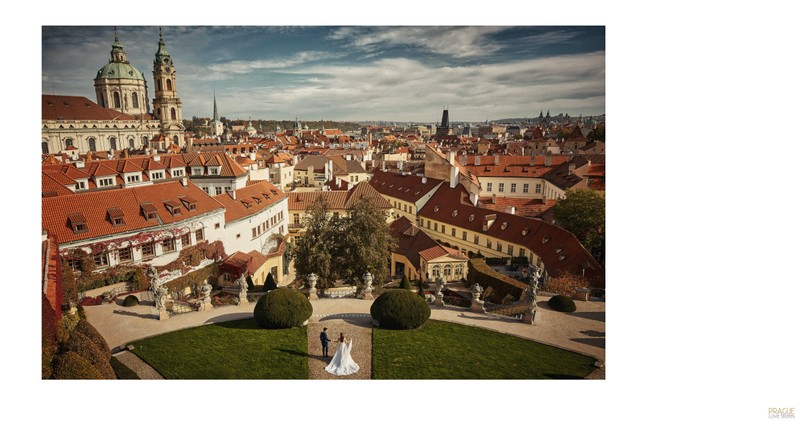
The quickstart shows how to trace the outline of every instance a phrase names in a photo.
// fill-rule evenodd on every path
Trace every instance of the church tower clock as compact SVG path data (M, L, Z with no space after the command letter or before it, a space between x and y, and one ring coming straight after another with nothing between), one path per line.
M161 122L161 129L166 141L164 147L172 143L180 147L184 147L183 133L185 128L182 119L181 102L177 93L176 74L171 56L167 53L161 31L159 31L159 46L155 55L153 71L155 86L155 96L153 102L154 116Z

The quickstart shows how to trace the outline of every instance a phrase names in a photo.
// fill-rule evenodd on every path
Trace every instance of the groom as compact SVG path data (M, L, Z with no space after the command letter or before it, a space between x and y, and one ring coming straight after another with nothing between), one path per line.
M328 357L328 345L331 340L328 336L327 331L327 327L324 327L323 330L320 335L320 338L322 346L323 357Z

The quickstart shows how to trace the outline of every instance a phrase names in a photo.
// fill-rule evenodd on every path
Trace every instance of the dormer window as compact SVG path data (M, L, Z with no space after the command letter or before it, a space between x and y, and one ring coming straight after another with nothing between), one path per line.
M501 230L505 230L508 226L508 222L503 222L501 225Z
M559 255L559 258L558 256L559 261L563 261L566 257L565 255Z
M555 252L556 254L560 254L563 249L561 248L556 248Z
M180 199L185 208L190 211L195 210L196 210L196 200L189 197L181 197Z
M458 215L458 210L454 210L452 213L452 216L455 217Z
M163 171L153 171L155 172L151 172L150 177L151 179L156 180L162 179L164 178L164 174Z
M440 210L439 206L435 206L434 208L434 212L438 212L439 208Z
M473 214L471 214L468 219L470 222L474 221L475 217L475 215Z
M268 193L262 193L262 196L266 199L267 199L268 201L269 197Z
M203 171L202 167L193 167L192 170L192 175L195 176L201 176L203 175Z
M108 208L107 211L107 215L113 226L124 225L124 213L118 208Z
M543 237L542 240L542 244L546 244L550 239L549 237Z
M522 231L522 235L525 236L528 234L529 230L528 228L524 228Z
M173 216L181 214L180 205L179 203L169 200L171 201L167 201L163 202L166 208Z
M249 208L251 206L251 202L250 202L246 200L241 200L241 203L247 208Z
M172 176L175 177L180 177L184 176L184 169L182 168L177 168L172 170Z
M274 189L270 189L270 190L272 194L277 196L278 195L278 191Z
M153 220L157 219L157 212L156 208L152 204L148 202L149 203L143 203L141 206L142 213L144 216L146 220Z
M217 167L209 167L209 175L219 175L219 168Z
M73 213L68 215L68 222L70 226L74 233L82 233L88 231L87 221L82 213L78 212L79 213Z
M110 186L114 184L114 180L112 176L107 178L101 178L97 180L97 183L98 187L103 187Z
M259 204L261 203L261 199L260 198L256 196L252 196L252 198L255 202Z
M126 181L127 183L131 183L140 182L141 180L141 178L139 174L135 174L133 175L129 175L126 177Z

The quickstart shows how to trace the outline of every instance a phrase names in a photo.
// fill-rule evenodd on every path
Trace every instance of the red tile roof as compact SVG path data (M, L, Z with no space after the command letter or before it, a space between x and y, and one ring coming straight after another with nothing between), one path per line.
M220 209L222 205L207 195L192 183L188 183L188 187L184 187L180 182L175 181L131 188L107 190L52 197L42 199L42 228L53 234L61 244L111 235L122 235L148 229L180 221ZM169 213L162 202L171 200L180 203L180 197L189 197L197 200L195 210L190 211L182 207L180 214L174 215ZM68 216L75 213L81 213L86 220L88 231L75 234L68 223ZM114 226L107 218L107 210L110 206L119 208L125 215L123 225ZM143 203L149 203L154 205L159 218L152 220L146 220L140 209Z
M418 271L420 270L420 256L427 261L444 256L449 255L459 259L467 260L467 256L463 255L460 251L444 247L439 244L405 217L401 217L390 224L390 230L392 235L397 241L397 246L395 253L405 256Z
M493 198L488 197L479 198L478 202L480 207L500 212L506 212L507 207L512 206L516 208L515 215L531 218L538 217L556 204L559 200L547 200L546 202L541 199L494 197L494 203L492 203Z
M254 183L235 191L236 201L227 192L213 197L224 206L226 211L225 216L226 223L234 221L257 214L286 198L286 194L266 180L261 180L260 182ZM260 203L253 198L254 196L260 200Z
M557 165L567 161L567 156L563 155L558 155L552 156L551 166L545 166L545 156L532 156L505 155L483 156L479 157L480 165L475 165L475 155L468 155L465 167L471 172L480 177L511 177L518 178L522 177L537 178L542 177L549 172ZM497 165L494 164L498 161Z
M377 170L372 172L372 176L368 183L381 194L396 198L408 202L415 203L443 183L443 180L432 178L427 178L426 183L422 183L423 178L416 175L404 175L396 173Z
M136 120L140 117L121 113L115 110L102 107L85 97L73 96L49 95L42 95L42 120ZM147 114L142 117L145 120L152 120L151 116Z
M357 184L351 189L347 191L323 191L301 192L290 192L288 206L289 210L299 210L304 211L319 197L323 197L328 204L329 209L350 209L360 198L364 197L374 201L380 209L392 209L391 204L376 190L366 182L362 181Z
M460 183L454 188L440 188L419 212L418 217L432 219L450 225L489 236L507 243L524 246L543 259L548 274L555 276L563 272L581 275L584 269L588 278L603 276L603 269L590 253L582 245L574 235L563 229L536 219L532 219L487 209L475 207L469 204L469 194ZM495 220L487 231L483 230L484 219L495 214Z

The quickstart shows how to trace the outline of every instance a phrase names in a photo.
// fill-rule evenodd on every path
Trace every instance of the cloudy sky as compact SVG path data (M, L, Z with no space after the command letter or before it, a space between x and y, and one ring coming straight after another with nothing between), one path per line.
M163 28L164 40L176 66L178 93L182 100L184 117L212 115L214 90L221 115L232 119L261 118L259 119L437 121L444 107L449 108L452 121L480 121L510 117L536 117L541 110L578 116L605 113L605 28L601 26L557 27L424 26L344 27L323 26L299 27L237 27L181 26ZM114 36L114 27L72 26L68 27L42 26L42 90L43 94L80 95L95 100L93 76L109 59ZM153 96L152 61L158 44L158 27L133 26L116 29L131 64L146 75L151 101Z

